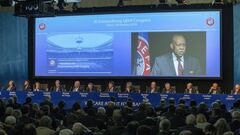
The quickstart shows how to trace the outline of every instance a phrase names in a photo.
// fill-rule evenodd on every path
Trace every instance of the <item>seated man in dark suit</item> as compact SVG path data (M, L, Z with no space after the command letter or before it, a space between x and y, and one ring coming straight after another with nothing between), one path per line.
M86 88L85 92L101 92L99 91L95 88L93 83L91 82L89 82Z
M184 93L187 94L198 94L199 93L197 89L193 87L193 84L192 83L188 83Z
M231 94L236 95L240 94L240 85L238 84L237 83L234 87L234 88L231 92Z
M132 82L127 82L125 87L125 91L123 91L121 92L128 93L135 92L134 88L133 87Z
M35 82L35 89L34 87L33 91L42 91L43 89L42 90L40 82Z
M31 88L29 80L25 80L24 83L23 90L26 91L32 91L32 88Z
M201 68L200 63L198 59L191 56L185 54L187 46L186 45L186 40L184 36L182 35L174 35L171 42L170 47L172 51L172 52L164 54L155 58L155 62L152 69L151 74L151 75L156 76L190 76L203 75Z
M56 79L55 84L53 87L52 91L59 92L65 91L62 85L61 84L61 83L58 79L57 81Z
M16 88L13 80L10 80L8 83L6 90L9 91L16 91Z
M210 89L209 90L209 94L221 94L221 90L217 83L213 83Z
M165 83L165 85L161 93L164 94L172 94L176 93L176 90L172 87L170 83L166 82L168 83Z
M73 92L82 92L84 90L81 89L81 85L80 81L75 81L74 84L72 91Z
M118 92L115 87L115 85L114 81L109 81L107 87L108 88L104 91L107 92Z
M150 87L150 89L146 92L151 93L158 93L159 91L158 86L157 88L157 84L155 81L151 82Z

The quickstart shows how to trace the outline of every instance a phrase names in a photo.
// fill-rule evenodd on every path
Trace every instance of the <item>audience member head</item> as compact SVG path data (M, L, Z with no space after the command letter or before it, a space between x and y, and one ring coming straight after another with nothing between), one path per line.
M191 106L189 107L196 107L197 106L197 102L195 100L191 100L189 105Z
M232 119L235 120L239 120L240 122L240 112L239 111L236 111L232 112Z
M62 129L61 131L60 129L59 135L73 135L73 134L72 130L68 129Z
M40 108L38 104L37 103L33 103L32 108L32 110L36 111L40 110Z
M164 119L160 121L159 126L159 130L162 131L160 130L165 131L169 131L171 127L171 123L168 119Z
M170 98L169 101L169 105L175 105L175 99L174 98Z
M203 123L207 122L207 120L205 116L206 115L204 115L201 113L199 113L196 118L196 123Z
M192 114L191 114L186 117L186 121L185 121L187 125L195 125L196 121L196 117Z
M39 126L44 127L51 128L52 126L52 119L49 117L45 115L46 116L44 116L40 119Z
M36 135L37 133L36 134L36 129L35 125L31 124L26 124L23 129L23 135Z
M58 104L59 109L64 109L65 105L65 103L62 99Z
M104 107L99 107L97 113L100 115L105 115L106 113L106 111Z
M205 128L205 135L216 135L216 128L212 125L207 125Z
M88 100L87 103L87 107L93 107L93 100Z
M222 135L234 135L234 133L230 131L226 132Z
M121 111L119 109L115 109L113 112L113 116L112 117L114 122L116 123L121 122L122 116Z
M5 119L5 124L15 126L16 124L16 118L13 116L7 116Z
M128 123L127 126L127 132L131 134L135 135L137 131L137 129L139 126L140 125L139 122L135 121L132 121Z
M6 116L13 115L14 111L12 107L7 107L5 111L5 114Z
M75 102L72 107L73 112L74 111L78 111L77 110L81 109L81 107L79 103L80 102Z
M137 130L137 134L135 135L152 135L152 130L149 126L143 125L141 126L139 126Z
M132 98L128 98L126 105L127 106L131 108L133 107L133 99Z
M185 100L182 98L179 99L179 104L181 104L185 105Z
M27 105L24 105L21 109L23 115L28 115L30 110L30 109L29 105L25 104Z
M217 135L221 135L226 132L231 130L230 129L230 128L227 122L224 118L221 118L217 120L214 125L216 127L216 131Z
M0 135L7 135L7 133L2 129L0 129Z
M183 130L185 131L182 131L178 134L181 135L192 135L192 132L188 130Z
M72 129L74 135L83 135L86 128L82 123L76 122L78 123L74 123Z
M50 113L50 109L49 105L43 105L40 109L43 111L44 115L49 115Z
M32 102L32 98L31 97L27 97L25 100L25 103L28 104Z
M16 111L15 109L13 115L16 119L20 119L22 117L22 113L21 110L16 109Z

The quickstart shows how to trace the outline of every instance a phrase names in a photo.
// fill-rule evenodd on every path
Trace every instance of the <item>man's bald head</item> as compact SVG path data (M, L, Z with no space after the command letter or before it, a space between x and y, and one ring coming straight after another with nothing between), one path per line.
M184 36L182 35L174 35L172 39L172 41L170 45L171 48L175 54L179 56L183 56L185 54L186 48L186 40Z

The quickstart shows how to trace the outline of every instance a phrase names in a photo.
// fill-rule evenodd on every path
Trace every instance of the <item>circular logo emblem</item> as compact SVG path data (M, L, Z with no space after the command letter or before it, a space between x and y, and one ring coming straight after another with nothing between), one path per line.
M39 24L39 29L41 30L45 30L46 28L46 24L42 23Z
M56 65L56 61L54 60L50 60L49 63L50 66L55 66Z
M209 26L213 26L214 24L214 18L210 17L206 20L206 24Z

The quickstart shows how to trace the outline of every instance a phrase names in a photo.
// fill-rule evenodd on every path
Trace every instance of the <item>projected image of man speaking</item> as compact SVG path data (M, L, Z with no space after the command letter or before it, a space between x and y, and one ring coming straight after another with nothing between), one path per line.
M169 46L171 51L156 57L152 68L151 75L154 76L194 76L203 75L201 68L201 66L199 60L193 56L187 55L188 48L187 43L185 36L184 36L180 34L175 34L177 35L173 35L172 40ZM195 51L200 51L198 50L197 50Z

